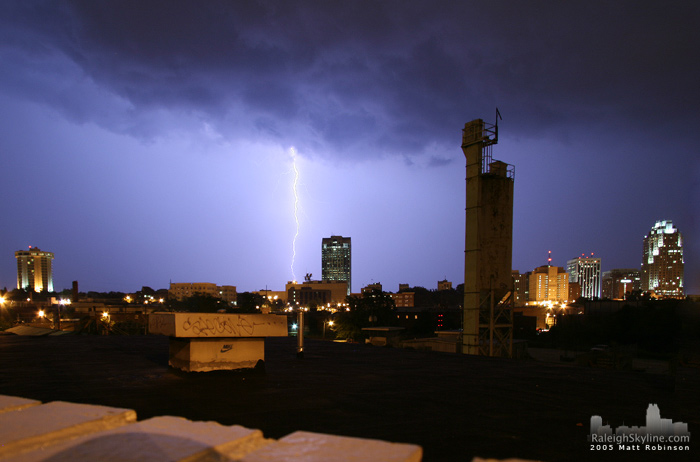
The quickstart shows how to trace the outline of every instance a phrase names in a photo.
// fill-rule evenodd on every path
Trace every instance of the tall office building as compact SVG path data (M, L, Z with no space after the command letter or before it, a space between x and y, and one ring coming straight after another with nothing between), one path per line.
M17 260L17 289L24 289L40 292L46 289L49 293L54 291L53 285L52 262L55 255L51 252L41 251L38 247L32 248L30 245L29 250L22 250L14 252Z
M580 296L591 299L601 297L601 262L600 258L588 257L583 256L578 258L567 261L567 272L569 275L569 283L578 283L580 287Z
M338 282L343 281L347 282L347 295L351 294L351 237L332 236L331 237L322 239L322 281Z
M670 220L657 221L649 234L644 237L643 258L641 267L642 277L642 292L653 292L661 298L682 298L684 294L684 265L682 235Z

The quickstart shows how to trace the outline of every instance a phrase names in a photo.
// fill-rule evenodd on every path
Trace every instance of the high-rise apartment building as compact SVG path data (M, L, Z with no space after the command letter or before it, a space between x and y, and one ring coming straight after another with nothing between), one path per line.
M332 236L331 237L322 239L322 281L336 282L347 281L347 295L351 294L351 237Z
M569 275L569 283L578 283L580 287L580 296L591 299L601 297L601 258L583 256L567 261L567 272Z
M652 292L661 298L682 298L684 294L684 267L682 235L673 225L671 220L656 221L648 235L644 237L643 258L641 267L642 277L642 292Z
M46 252L36 247L32 248L30 245L29 250L22 250L14 252L17 260L17 288L31 290L38 292L45 290L49 292L54 292L53 284L52 263L55 255L51 252Z
M548 265L536 268L529 274L529 302L564 302L568 300L569 288L568 276L563 268Z

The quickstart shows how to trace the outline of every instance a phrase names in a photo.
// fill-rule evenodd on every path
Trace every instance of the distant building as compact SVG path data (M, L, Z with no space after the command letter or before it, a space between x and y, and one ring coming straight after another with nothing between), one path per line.
M448 290L452 290L452 282L448 281L445 279L446 280L438 281L437 286L437 290L439 291Z
M581 287L579 283L577 282L569 282L569 295L568 300L573 301L575 301L581 297Z
M684 294L684 264L682 235L670 220L657 221L649 234L644 237L643 252L643 258L641 268L641 290L645 292L652 292L661 298L682 298Z
M17 288L31 290L38 292L45 291L54 292L53 282L52 263L55 255L51 252L42 251L37 247L32 248L30 245L29 250L20 250L15 252L15 256L17 260Z
M361 289L361 293L363 294L370 293L374 291L382 292L383 290L382 284L379 282L375 283L373 283L369 284Z
M347 281L347 291L346 296L351 294L351 237L332 236L331 237L322 239L322 281L334 282Z
M613 300L625 300L627 294L633 291L641 291L641 272L637 269L613 269L603 273L602 280L602 297Z
M591 299L601 297L601 258L587 257L582 256L578 258L567 261L567 271L569 274L569 283L578 283L580 286L580 296Z
M287 291L275 291L267 289L263 289L261 290L252 292L253 294L257 294L270 301L280 300L284 303L286 303L287 297Z
M330 281L306 281L302 283L289 281L285 286L287 299L288 304L308 307L312 302L318 305L325 304L336 304L345 302L347 295L347 281L341 281L336 282Z
M403 291L405 292L401 292L394 294L390 294L394 302L397 308L415 307L415 292Z
M170 288L168 292L169 297L179 300L193 296L196 294L209 295L227 302L235 302L237 299L236 287L227 285L219 286L213 283L170 283Z
M568 275L563 268L547 265L536 268L529 274L529 302L563 302L568 300L569 290L569 279Z
M517 269L512 271L513 280L514 294L513 293L514 306L518 307L523 306L528 302L529 298L529 288L528 281L529 273L521 274Z

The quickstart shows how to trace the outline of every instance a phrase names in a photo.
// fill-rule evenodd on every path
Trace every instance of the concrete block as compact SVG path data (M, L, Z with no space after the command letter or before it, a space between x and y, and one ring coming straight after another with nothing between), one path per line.
M14 411L41 404L41 402L39 401L23 398L4 395L0 395L0 414L6 412Z
M248 368L254 368L260 361L264 361L264 338L210 338L171 338L169 346L169 364L173 367L189 372L203 372L215 370L230 370Z
M277 462L281 461L328 462L420 462L422 458L422 448L416 445L397 443L393 443L376 440L346 437L299 431L284 437L275 443L267 445L243 458L241 462Z
M214 422L196 422L177 417L156 417L144 421L84 436L22 454L13 461L31 462L46 461L56 462L95 461L108 462L115 461L185 461L189 462L202 461L222 461L239 460L247 454L272 442L265 439L261 431L238 426L224 426Z
M136 413L132 410L93 405L77 404L56 401L0 414L0 458L48 445L67 439L86 434L113 428L136 421Z
M149 315L149 333L159 334L182 338L213 338L256 337L287 336L287 317L282 315L262 314L231 314L209 313L153 313Z

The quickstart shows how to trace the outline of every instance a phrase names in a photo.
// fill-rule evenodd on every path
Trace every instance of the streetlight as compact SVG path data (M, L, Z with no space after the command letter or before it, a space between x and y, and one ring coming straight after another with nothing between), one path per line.
M330 329L334 324L334 321L330 320L328 321L324 321L323 326L323 339L325 339L326 324L327 325L328 325Z

